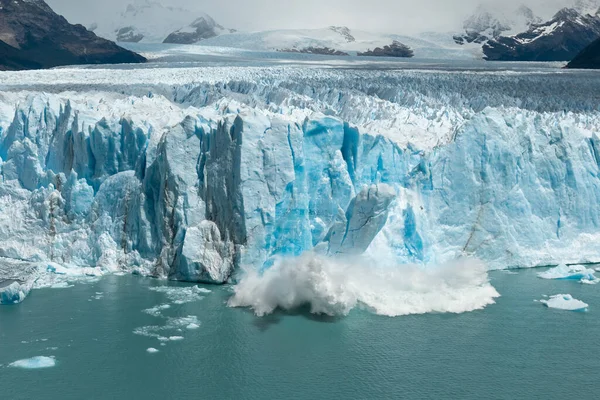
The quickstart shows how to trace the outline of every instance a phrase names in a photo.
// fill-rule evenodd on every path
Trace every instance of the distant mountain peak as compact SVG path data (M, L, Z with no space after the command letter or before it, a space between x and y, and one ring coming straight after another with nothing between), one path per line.
M512 32L516 33L527 29L533 25L542 22L541 18L536 15L533 10L525 5L521 5L511 12L506 12L504 9L496 8L486 5L480 4L476 9L474 13L465 20L463 24L464 34L455 36L455 41L460 44L469 43L483 43L491 39L496 38L504 34Z
M583 14L575 8L562 8L549 21L532 25L529 29L517 34L502 36L489 41L482 47L487 60L521 61L569 61L593 41L600 36L600 15Z
M230 32L214 21L212 17L203 12L167 5L155 0L136 0L125 7L123 11L110 21L103 25L99 23L96 32L102 36L122 42L176 43L189 44L221 34Z

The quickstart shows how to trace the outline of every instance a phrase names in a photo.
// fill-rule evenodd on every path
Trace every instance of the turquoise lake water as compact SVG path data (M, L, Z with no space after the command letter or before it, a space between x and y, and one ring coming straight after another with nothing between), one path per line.
M206 287L213 292L202 295L203 299L181 304L167 293L150 289L168 283L134 276L107 277L91 283L79 283L70 288L35 290L21 305L0 307L0 384L3 399L365 399L596 399L600 354L596 339L600 334L600 302L599 287L564 281L550 281L537 278L538 269L512 274L497 272L491 274L492 283L502 295L495 304L481 311L457 315L436 314L391 318L374 315L362 310L353 310L349 316L336 318L317 317L301 311L258 318L249 310L228 308L225 303L230 295L229 287ZM569 293L590 305L589 312L568 312L549 309L533 300L560 293ZM8 367L11 362L36 356L54 356L57 364L51 368L30 370ZM166 303L172 306L153 316L142 310ZM184 339L162 342L156 338L134 334L143 333ZM177 317L196 316L198 329ZM158 354L147 353L149 347L159 349ZM167 284L179 288L190 288L182 284Z

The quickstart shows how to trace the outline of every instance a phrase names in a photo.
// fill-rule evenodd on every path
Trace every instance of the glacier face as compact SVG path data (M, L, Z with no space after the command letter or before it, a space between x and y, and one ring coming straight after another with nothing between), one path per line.
M69 269L88 268L94 272L134 269L141 273L189 281L223 283L243 267L270 269L278 257L297 256L311 250L329 256L385 254L402 263L435 264L469 255L483 260L492 268L600 261L600 149L599 78L574 73L471 71L374 71L273 67L258 68L213 68L104 69L67 69L0 76L0 258L55 271L55 264Z

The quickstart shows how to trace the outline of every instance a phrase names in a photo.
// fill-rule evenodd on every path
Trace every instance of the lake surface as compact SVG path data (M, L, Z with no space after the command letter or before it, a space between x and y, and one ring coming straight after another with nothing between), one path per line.
M492 283L502 295L495 304L481 311L457 315L437 314L392 318L378 316L362 310L353 310L348 317L332 318L316 317L304 312L257 317L249 310L228 308L225 303L230 295L229 287L207 287L211 293L190 290L190 286L131 276L112 276L67 288L35 290L21 305L0 307L0 387L5 399L158 399L162 398L241 399L293 398L298 399L336 398L353 399L377 398L438 399L594 399L600 367L600 353L596 339L600 333L600 297L598 287L567 281L550 281L537 278L538 269L514 273L494 272L491 276ZM550 310L534 300L560 293L569 293L590 305L589 313ZM56 366L44 369L22 369L7 366L12 362L36 356L55 356ZM147 348L157 348L157 353L148 353ZM169 303L170 308L152 308ZM168 285L175 290L160 289Z

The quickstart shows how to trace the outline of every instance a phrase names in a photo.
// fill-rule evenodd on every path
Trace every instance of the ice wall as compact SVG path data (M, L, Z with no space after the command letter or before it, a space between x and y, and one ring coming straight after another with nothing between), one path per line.
M575 94L570 101L551 97L520 103L504 91L502 101L486 92L477 100L464 93L452 97L443 90L436 97L424 89L407 86L410 93L389 92L379 83L368 86L352 80L328 83L330 88L281 82L236 82L176 86L170 94L127 95L111 92L43 94L22 91L4 95L0 109L0 257L42 266L53 263L71 267L97 267L109 271L125 269L182 280L222 283L243 265L260 270L271 267L278 256L295 256L311 249L326 255L384 254L402 263L440 263L466 255L478 257L494 268L600 261L600 161L599 116L591 103Z

